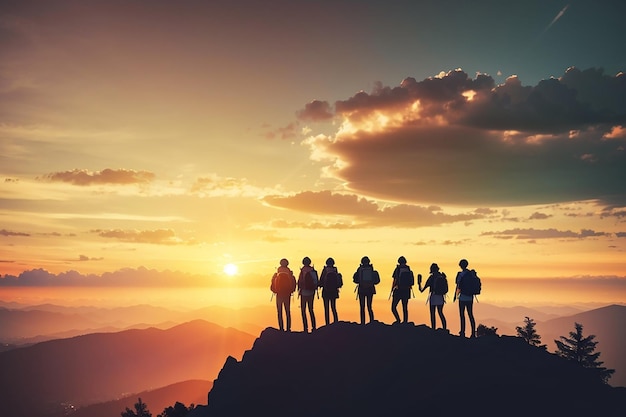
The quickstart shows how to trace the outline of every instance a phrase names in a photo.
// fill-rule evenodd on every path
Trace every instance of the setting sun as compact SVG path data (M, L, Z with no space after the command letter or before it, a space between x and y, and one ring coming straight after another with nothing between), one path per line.
M223 271L229 276L233 276L237 273L238 269L237 265L230 263L229 263L224 266Z

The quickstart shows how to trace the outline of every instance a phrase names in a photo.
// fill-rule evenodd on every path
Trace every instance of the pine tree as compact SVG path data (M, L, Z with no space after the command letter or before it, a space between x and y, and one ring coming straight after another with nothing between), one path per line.
M523 339L532 346L538 347L543 349L547 349L547 345L541 343L541 337L535 329L536 322L532 319L526 316L524 321L525 325L524 327L516 326L517 336Z
M121 417L152 417L152 415L148 409L146 404L142 402L141 398L138 398L138 402L134 405L136 412L126 407L125 411L121 413Z
M575 332L569 332L569 338L560 335L560 340L555 340L557 347L556 355L577 363L583 367L593 369L597 371L599 377L604 383L608 383L609 379L615 371L601 366L603 362L599 361L600 352L594 352L598 342L594 340L596 336L592 335L583 338L583 325L575 322Z

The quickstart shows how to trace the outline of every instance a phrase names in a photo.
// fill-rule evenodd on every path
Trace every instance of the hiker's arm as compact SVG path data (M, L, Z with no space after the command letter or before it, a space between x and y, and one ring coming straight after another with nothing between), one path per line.
M425 289L425 287L422 287L422 275L420 274L418 274L418 288L420 292L423 292Z

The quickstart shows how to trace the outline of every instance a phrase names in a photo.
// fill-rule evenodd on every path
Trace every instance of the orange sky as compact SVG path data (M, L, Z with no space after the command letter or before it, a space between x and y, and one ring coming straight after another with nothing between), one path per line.
M0 276L16 285L32 285L23 273L41 269L57 277L74 270L75 279L106 279L120 270L118 285L162 285L161 280L132 270L174 271L168 278L224 289L234 285L222 270L229 262L239 267L235 279L255 287L268 278L282 257L288 257L296 269L305 255L320 267L330 255L351 274L364 254L387 276L400 255L405 255L414 269L425 273L433 261L452 274L462 257L487 278L582 278L589 284L609 276L625 282L626 122L624 63L614 59L626 32L617 12L577 3L555 19L562 7L546 5L461 5L453 17L442 5L412 5L403 10L364 1L354 8L346 4L282 2L272 9L253 1L245 7L218 3L122 2L23 2L0 5L0 239ZM582 18L603 23L603 30L578 30ZM601 301L606 294L601 290L588 292ZM0 298L7 281L0 280Z

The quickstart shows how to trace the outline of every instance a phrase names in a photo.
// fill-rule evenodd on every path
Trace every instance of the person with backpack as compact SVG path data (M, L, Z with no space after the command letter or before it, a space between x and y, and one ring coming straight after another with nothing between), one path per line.
M314 300L318 285L318 280L317 271L311 265L311 259L307 256L302 259L303 267L302 265L297 283L298 290L298 294L300 298L300 304L303 323L303 329L306 334L308 331L308 325L306 311L308 310L310 316L312 332L316 330L316 321L313 308Z
M291 321L290 306L291 296L296 288L296 281L292 271L288 266L289 262L284 258L280 260L280 265L277 270L273 275L270 288L276 296L276 304L279 328L281 331L285 330L283 318L283 309L285 310L286 320L286 331L291 332Z
M394 324L400 324L400 317L397 308L398 304L401 300L402 304L403 318L402 323L408 323L408 302L411 295L411 290L414 283L414 275L407 263L407 259L403 256L398 257L398 264L392 274L393 281L392 286L392 302L391 309L395 319Z
M322 287L322 297L324 305L325 321L326 326L330 323L330 310L332 310L334 324L338 321L338 316L336 306L336 301L339 297L339 289L343 286L342 275L335 266L335 262L333 258L327 258L325 266L322 271L320 278L319 286Z
M365 306L367 305L369 315L370 323L374 322L374 314L372 305L373 297L376 292L375 286L380 282L380 278L379 273L375 270L368 257L364 256L361 260L361 263L357 269L353 276L353 282L357 284L358 296L360 307L360 323L365 325Z
M445 302L445 296L448 291L448 286L446 274L442 272L440 272L439 267L435 262L430 267L430 274L424 286L422 288L422 278L421 274L418 274L418 287L420 292L424 292L426 288L430 288L428 300L430 308L431 329L436 330L436 317L435 312L436 310L440 318L443 330L447 330L447 324L443 309Z
M480 282L477 277L475 271L468 269L468 261L465 259L461 259L459 263L461 270L457 273L456 280L456 288L453 302L457 297L459 300L460 324L460 336L465 337L466 320L465 319L465 312L467 312L471 327L471 333L470 338L474 338L476 329L475 325L475 321L473 313L473 302L474 294L479 293L480 289L476 289L477 286L480 287ZM477 279L479 283L475 283Z

